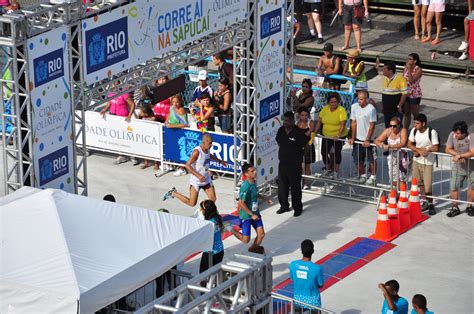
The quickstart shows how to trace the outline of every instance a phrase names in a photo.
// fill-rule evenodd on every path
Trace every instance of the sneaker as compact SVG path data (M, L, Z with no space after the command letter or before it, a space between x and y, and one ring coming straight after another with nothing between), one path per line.
M376 177L373 175L372 175L366 180L365 184L366 182L366 185L375 185L376 183Z
M296 217L300 216L302 213L301 209L300 211L294 211L294 212L293 216Z
M139 164L139 162L137 158L132 158L131 161L133 166L135 166Z
M317 43L320 44L324 43L324 41L323 37L319 37L317 40Z
M229 232L232 230L233 226L228 220L227 222L225 222L223 223L223 227L224 231Z
M367 179L367 177L364 173L363 175L360 175L359 180L358 180L360 184L362 184L366 183Z
M177 177L182 176L187 174L186 170L182 168L178 168L173 174L173 176Z
M124 163L128 161L128 158L127 158L123 156L118 156L114 162L112 162L116 165L118 165Z
M468 206L467 208L466 206L466 212L468 216L474 216L474 208L472 206Z
M275 213L280 214L282 214L286 212L288 212L291 210L289 209L281 208Z
M332 174L332 179L334 180L338 180L339 179L339 175L338 172L334 171Z
M429 204L429 207L428 214L431 216L436 214L436 211L433 204Z
M461 214L461 212L459 208L454 206L453 206L449 212L447 213L447 217L450 217L451 218Z
M175 187L171 188L168 192L165 193L163 197L163 201L165 201L171 198L174 198L172 194L172 193L176 191L176 188Z
M423 212L429 210L429 203L425 202L423 202L421 206L421 209Z
M301 189L306 190L310 190L310 187L307 185L303 185L303 188Z
M172 166L168 164L164 164L162 167L162 170L166 172L171 171L173 170L173 166Z
M458 48L459 51L463 51L467 49L469 45L467 42L463 41L462 42L461 44Z
M248 252L253 253L259 254L258 252L260 251L258 245L256 245L255 243L253 244L248 248Z
M332 172L329 170L325 170L327 169L323 170L322 175L324 177L330 177Z
M302 41L313 41L317 39L317 36L309 34L308 36L302 39Z
M462 55L457 59L460 60L466 60L468 58L468 54L463 52Z

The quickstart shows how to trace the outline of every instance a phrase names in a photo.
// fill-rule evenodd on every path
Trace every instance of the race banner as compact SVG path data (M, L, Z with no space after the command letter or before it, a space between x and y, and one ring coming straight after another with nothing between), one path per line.
M82 29L85 81L89 85L142 63L153 58L158 58L163 54L175 50L212 33L221 31L229 26L245 19L247 15L247 0L189 0L157 1L139 0L108 12L82 21Z
M110 152L114 152L126 155L138 156L151 159L161 159L161 152L162 146L161 133L162 123L143 120L133 119L129 122L125 121L125 117L108 114L103 117L99 112L87 111L85 114L85 123L86 145L89 148ZM81 137L79 137L78 142L82 143Z
M259 1L257 10L258 14L257 25L257 67L256 83L257 87L256 91L257 103L257 133L256 137L257 147L257 185L261 185L275 179L278 173L278 146L275 140L276 134L281 124L281 117L283 113L283 100L285 76L284 62L285 50L284 42L285 20L285 1L271 0L266 1Z
M33 136L34 182L35 187L60 189L70 192L74 192L75 177L73 152L72 109L70 85L69 60L67 27L63 26L31 38L27 40L29 75L29 86L31 102Z
M183 164L188 161L194 148L201 144L202 136L202 132L188 129L174 129L163 127L163 138L164 142L163 155L164 160L176 163ZM228 166L224 166L215 161L211 160L210 165L210 169L222 172L230 173L234 173L234 136L226 134L210 132L213 139L213 144L210 153L216 157L227 162Z

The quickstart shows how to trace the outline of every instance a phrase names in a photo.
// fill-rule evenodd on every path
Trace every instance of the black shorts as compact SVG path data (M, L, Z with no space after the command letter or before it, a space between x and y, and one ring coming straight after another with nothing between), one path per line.
M359 163L372 162L376 160L376 151L373 146L365 147L358 143L354 143L353 146L353 150L352 154L354 162L354 163L359 164ZM362 140L358 140L356 141L361 141L362 143Z
M421 97L413 98L408 97L407 99L407 103L410 105L419 105L421 102Z
M354 16L354 6L352 5L343 5L343 12L342 19L343 25L356 25L360 26L362 23L362 19L356 19Z
M303 3L304 7L304 13L314 13L321 14L322 10L322 4L321 2L315 3L309 3L305 2Z

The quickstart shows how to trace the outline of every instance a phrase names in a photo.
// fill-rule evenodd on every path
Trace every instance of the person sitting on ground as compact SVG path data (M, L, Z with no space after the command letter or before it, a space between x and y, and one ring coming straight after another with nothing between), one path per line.
M316 69L316 73L321 76L326 76L334 74L338 74L342 66L340 57L333 55L333 44L328 42L323 47L324 54L320 57L318 65ZM339 90L341 85L341 80L333 79L325 77L323 84L323 88L331 89L335 90Z
M265 235L265 233L261 216L259 209L258 201L259 195L256 183L257 172L255 167L249 163L245 163L242 167L242 172L246 177L241 186L239 192L239 198L238 202L240 223L242 234L229 226L228 230L238 239L243 243L249 243L251 235L251 227L253 227L257 234L253 244L248 249L248 251L253 253L264 254L264 249L261 245ZM272 205L272 200L267 200L268 205Z
M222 132L227 133L233 133L233 110L232 106L233 96L231 90L232 86L227 78L223 78L219 80L218 90L215 94L215 103L220 127Z
M321 152L322 158L325 165L325 171L323 172L323 176L330 176L335 180L339 179L339 171L342 158L341 152L344 143L341 139L345 138L348 133L348 129L346 128L347 112L340 104L340 100L339 95L335 93L330 93L326 102L329 103L321 110L315 131L318 134L322 127L322 135L325 137L322 139Z
M423 73L421 66L421 61L419 55L415 53L408 54L408 59L403 72L403 75L406 80L408 89L408 96L405 103L403 112L404 116L404 128L409 129L411 122L411 116L416 116L420 111L420 106L422 94L421 83L421 78Z
M408 136L407 129L401 127L399 118L393 117L390 121L389 127L384 130L375 140L376 145L384 150L390 152L387 158L389 178L392 186L396 187L399 182L407 182L408 166L408 156L407 152L401 149L407 145Z
M426 200L422 205L422 210L424 211L428 210L428 215L435 215L436 211L433 203L432 194L432 188L433 166L437 157L433 153L439 151L439 143L438 132L427 125L427 117L423 114L418 114L414 119L414 128L409 132L408 146L413 152L412 176L417 179L418 185L422 194L424 194Z
M155 104L153 108L154 113L157 121L162 122L160 123L165 123L170 111L171 105L171 98L167 98ZM169 80L168 76L164 76L155 81L155 86L159 86L164 84L169 81Z
M307 78L302 80L302 88L297 93L293 90L291 91L291 95L293 99L293 110L294 112L298 112L299 108L303 107L310 111L314 104L314 99L311 79Z
M292 261L289 266L290 278L293 282L294 298L297 301L303 302L310 305L321 307L321 298L319 290L324 286L323 271L322 267L315 263L311 262L311 258L314 252L314 245L312 241L306 238L301 244L301 252L303 256L301 260ZM296 304L299 308L306 309L304 305L296 302Z
M358 92L358 101L352 105L350 117L351 121L351 137L348 141L349 146L354 144L352 155L358 171L356 179L362 184L374 185L376 182L376 152L371 145L377 119L377 115L375 107L368 102L368 95L367 91L363 90ZM370 178L366 174L365 163L369 162ZM355 143L355 141L361 142L363 143Z
M395 280L388 280L385 284L381 283L378 286L382 292L384 297L384 301L382 307L381 314L408 314L408 301L404 298L398 295L399 289L399 283Z
M462 55L459 58L459 60L466 60L468 57L469 40L470 30L470 21L474 21L474 11L472 5L472 0L467 0L468 8L468 14L469 14L464 20L464 39L461 44L458 48L459 51L462 51Z
M316 161L315 154L315 149L314 140L316 133L314 132L316 125L315 121L310 118L310 114L308 110L304 107L300 107L298 111L298 118L297 127L302 130L309 139L310 139L304 148L303 162L302 167L302 171L304 175L311 175L311 165ZM311 179L303 179L303 190L310 190L310 183Z
M459 190L463 185L464 182L467 178L468 189L467 200L474 203L474 159L470 159L470 157L474 157L474 138L471 139L468 131L468 127L465 121L457 121L454 125L446 143L445 153L452 155L452 165L450 185L450 191L452 202L452 208L447 214L448 217L454 217L461 214L457 201L459 198ZM466 208L466 213L470 216L474 216L474 210L472 205L468 205Z
M412 303L413 309L412 308L411 314L434 314L433 312L428 310L427 307L427 301L425 296L420 294L415 294L412 299Z
M428 5L427 22L426 20L427 36L421 39L423 43L431 42L431 45L438 45L441 41L440 37L442 28L442 21L443 13L445 10L445 0L430 0L429 7ZM434 41L431 36L432 32L432 25L433 19L435 19L436 25L436 35Z
M347 61L344 66L343 73L341 73L345 76L355 79L355 91L364 90L368 90L368 86L366 76L364 71L365 69L365 63L358 59L360 54L357 49L350 49L346 55Z
M135 110L135 103L129 93L125 93L107 102L106 107L99 113L105 118L108 111L111 115L115 115L125 117L125 121L130 122ZM118 80L113 83L112 89L113 90L106 95L110 98L120 93L120 81ZM117 158L114 162L115 165L118 165L128 161L130 158L120 155L119 154ZM132 158L132 163L135 167L139 163L136 158Z
M212 251L203 252L200 263L199 272L200 273L204 272L212 266L214 266L222 262L224 255L224 247L222 239L222 235L223 225L222 218L218 211L214 201L210 200L205 200L200 203L200 210L205 220L211 221L214 225L214 235L213 246ZM212 259L212 265L209 265L209 260L210 256Z
M214 55L212 58L213 63L218 67L218 72L220 76L221 80L222 78L226 78L228 79L231 86L233 86L233 65L226 62L225 59L225 55L222 53L221 53Z
M200 99L201 95L205 92L209 94L212 99L213 95L213 91L212 87L208 84L207 80L208 78L208 74L206 70L200 70L198 74L199 85L195 88L191 99L193 102L199 99Z
M172 198L178 198L183 203L191 207L195 206L197 202L200 190L203 189L209 199L215 202L216 198L215 189L212 182L212 178L209 171L210 161L213 160L227 167L227 163L210 154L210 150L212 146L213 142L212 136L208 133L203 134L201 144L194 148L189 159L186 163L185 167L190 174L189 197L185 196L177 191L175 187L172 188L164 194L163 201Z
M210 131L215 131L214 112L214 108L211 103L211 96L205 92L201 94L200 99L195 101L195 104L192 106L190 106L190 112L196 122L197 129L204 133Z

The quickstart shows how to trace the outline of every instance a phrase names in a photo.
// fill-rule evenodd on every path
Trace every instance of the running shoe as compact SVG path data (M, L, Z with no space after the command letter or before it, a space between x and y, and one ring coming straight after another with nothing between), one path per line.
M163 201L165 201L171 198L174 198L172 194L172 193L176 191L176 188L175 187L171 188L168 192L165 193L163 197Z
M118 156L114 162L112 162L116 165L118 165L124 163L128 161L128 158L127 158L123 156Z
M339 180L339 176L338 172L334 171L332 174L332 179L335 180Z
M178 168L173 174L173 176L177 177L182 176L187 174L186 170L182 168Z
M433 204L429 204L429 208L428 213L430 216L435 215L437 213L435 209Z
M461 214L461 212L459 208L454 206L453 206L449 212L447 213L447 217L450 217L451 218Z
M457 59L460 60L466 60L468 58L468 54L463 52L462 55Z
M323 37L318 37L317 42L319 44L325 43L324 42L324 41Z
M363 175L360 175L359 179L359 183L362 184L366 183L367 179L367 177L364 173Z
M301 189L306 190L310 190L310 187L307 185L303 185L303 188Z
M466 206L466 212L468 215L469 216L474 216L474 208L472 206L468 206L467 208Z
M462 42L461 44L458 48L459 51L463 51L467 49L469 45L467 42L463 41Z
M139 160L136 158L132 157L131 160L133 166L135 166L139 164Z
M376 177L373 175L371 175L367 180L365 183L367 184L365 185L369 185L374 186L376 183Z

